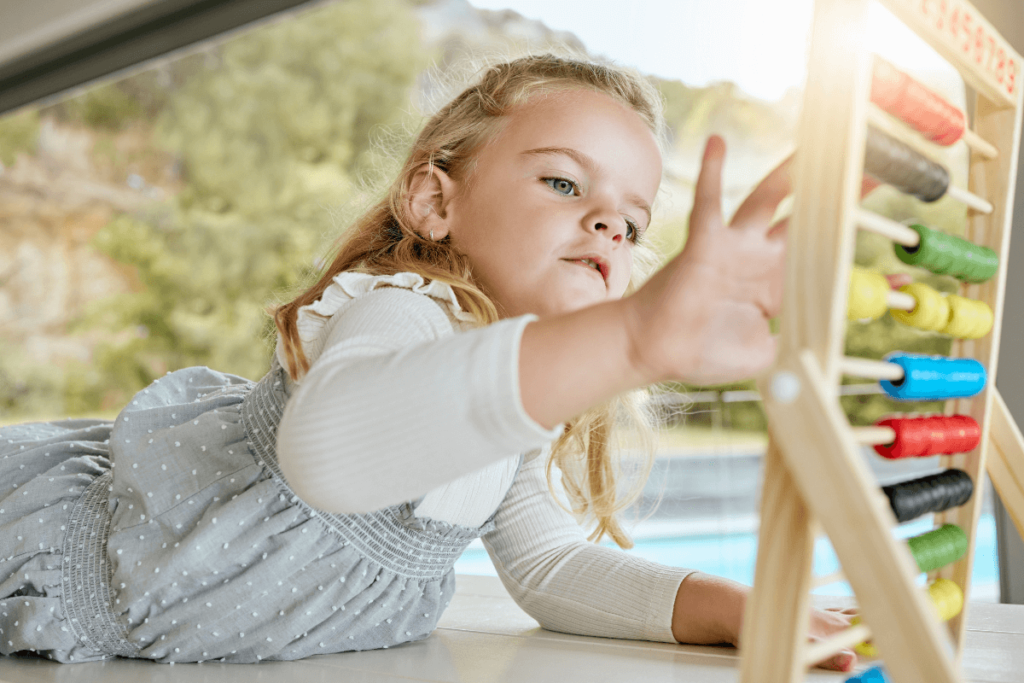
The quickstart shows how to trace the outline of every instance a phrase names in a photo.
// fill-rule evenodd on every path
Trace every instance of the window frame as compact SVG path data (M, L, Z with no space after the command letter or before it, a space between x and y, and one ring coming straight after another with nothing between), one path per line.
M148 62L203 41L230 33L256 22L303 5L320 4L314 0L158 0L141 3L135 8L99 21L85 28L69 23L65 34L49 40L45 45L0 62L0 115L30 104L44 105L74 89L123 71L140 69ZM46 34L45 22L32 28ZM4 12L18 12L17 4Z

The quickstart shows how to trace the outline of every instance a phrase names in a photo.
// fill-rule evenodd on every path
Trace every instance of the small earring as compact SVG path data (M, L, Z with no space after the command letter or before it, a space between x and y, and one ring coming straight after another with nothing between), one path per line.
M429 237L430 241L434 241L434 239L433 230L431 229L429 233Z

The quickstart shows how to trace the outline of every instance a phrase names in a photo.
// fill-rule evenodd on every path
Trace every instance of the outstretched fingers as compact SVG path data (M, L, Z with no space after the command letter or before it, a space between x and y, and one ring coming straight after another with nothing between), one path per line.
M792 193L791 166L795 155L791 154L766 176L748 196L736 212L731 222L732 227L747 228L755 227L766 228L770 237L785 236L785 224L789 217L771 226L769 223L776 213L780 203ZM860 197L864 197L878 187L880 183L872 177L864 175L861 182Z
M705 231L722 224L722 170L725 153L725 142L720 136L713 135L707 141L695 190L693 206L690 219L690 231L691 235Z
M771 221L783 199L791 193L792 187L790 171L793 158L791 154L777 166L766 176L760 182L744 201L736 212L731 222L731 227L770 229Z

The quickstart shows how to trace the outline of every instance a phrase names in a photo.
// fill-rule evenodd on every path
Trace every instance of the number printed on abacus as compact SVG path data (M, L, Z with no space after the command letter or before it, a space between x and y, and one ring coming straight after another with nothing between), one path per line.
M976 64L983 68L1007 94L1015 94L1020 66L1015 60L1011 59L1001 42L989 30L984 22L980 21L970 7L957 0L920 0L917 6L920 13L938 33L945 33L952 38L963 53L970 56Z

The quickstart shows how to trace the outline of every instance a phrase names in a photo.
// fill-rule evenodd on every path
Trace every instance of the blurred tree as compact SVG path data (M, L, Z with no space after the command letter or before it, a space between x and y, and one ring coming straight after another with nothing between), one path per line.
M415 16L402 0L352 0L302 14L231 40L206 58L206 64L169 95L157 125L159 139L178 156L184 188L170 203L140 215L120 215L96 235L93 246L137 272L138 290L97 303L81 321L80 327L100 327L121 333L96 349L94 378L66 386L68 406L100 402L114 408L167 370L198 364L256 379L267 369L273 325L263 310L268 302L308 282L325 241L340 230L331 211L353 196L354 178L368 169L374 127L394 124L408 114L411 87L426 63Z
M666 123L673 141L678 146L702 146L709 133L732 134L743 141L744 148L749 149L761 146L774 147L781 141L791 140L795 137L797 120L794 111L785 100L778 103L768 103L749 98L730 82L720 82L698 88L690 87L678 81L654 79L664 99Z
M35 151L39 134L39 117L36 111L25 110L18 113L0 118L0 164L7 166L13 165L19 153L31 153Z

